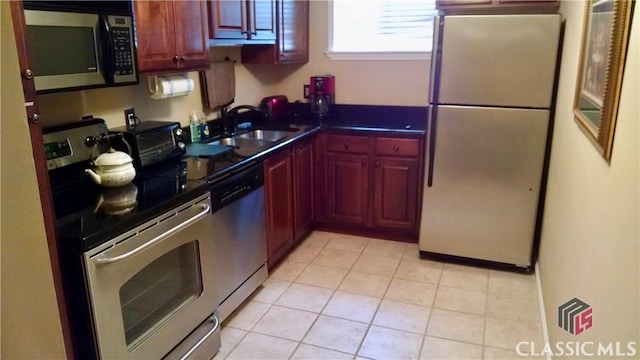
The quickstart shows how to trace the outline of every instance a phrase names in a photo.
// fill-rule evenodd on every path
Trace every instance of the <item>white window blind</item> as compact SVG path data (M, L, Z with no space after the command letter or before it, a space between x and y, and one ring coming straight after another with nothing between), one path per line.
M436 13L435 8L435 0L333 0L330 5L330 41L328 53L427 53L431 51L433 30L433 17Z

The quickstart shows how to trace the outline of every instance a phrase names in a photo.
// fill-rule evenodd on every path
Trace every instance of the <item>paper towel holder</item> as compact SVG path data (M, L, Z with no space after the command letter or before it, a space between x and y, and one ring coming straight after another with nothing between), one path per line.
M191 84L188 91L176 92L175 94L171 94L166 96L156 96L157 94L162 92L158 83L162 81L158 79L158 75L151 75L147 77L147 81L148 89L150 93L152 98L157 99L162 99L171 97L182 96L189 94L193 89L193 85ZM187 73L181 73L168 75L165 77L180 77L186 80L191 81Z

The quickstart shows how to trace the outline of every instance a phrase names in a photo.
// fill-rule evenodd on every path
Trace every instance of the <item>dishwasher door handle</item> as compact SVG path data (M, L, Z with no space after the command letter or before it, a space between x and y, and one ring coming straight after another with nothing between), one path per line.
M176 226L164 232L138 247L130 251L120 255L112 257L98 257L94 259L97 266L103 266L124 260L141 252L155 244L162 241L167 238L176 233L207 216L211 209L210 204L201 204L201 211L192 217Z

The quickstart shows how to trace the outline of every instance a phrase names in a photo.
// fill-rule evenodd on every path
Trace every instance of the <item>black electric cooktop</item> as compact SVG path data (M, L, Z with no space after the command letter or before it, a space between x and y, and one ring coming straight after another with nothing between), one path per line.
M56 232L62 246L82 251L86 251L172 208L199 196L208 190L207 182L187 179L187 165L178 161L164 164L148 171L138 171L133 182L127 185L113 188L103 187L94 183L83 171L89 164L79 164L73 169L66 169L62 172L50 172L56 221Z

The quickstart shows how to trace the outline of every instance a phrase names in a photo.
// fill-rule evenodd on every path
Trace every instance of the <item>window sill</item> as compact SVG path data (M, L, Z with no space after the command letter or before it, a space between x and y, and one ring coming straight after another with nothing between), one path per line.
M431 52L352 52L330 51L325 51L324 54L332 60L431 60Z

